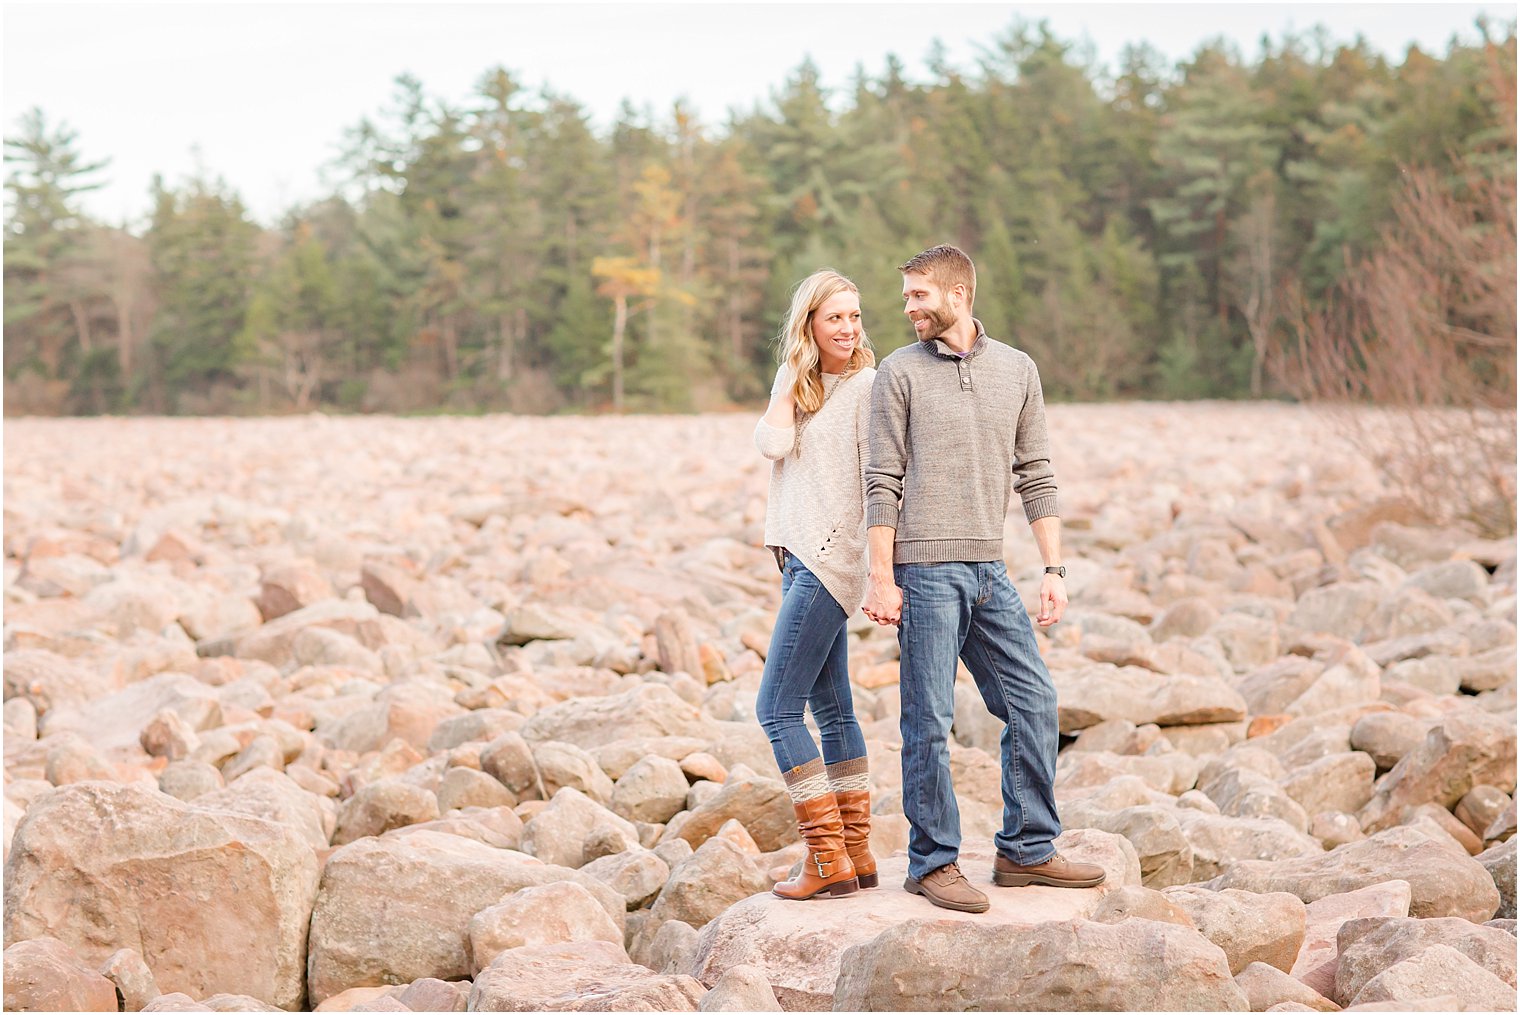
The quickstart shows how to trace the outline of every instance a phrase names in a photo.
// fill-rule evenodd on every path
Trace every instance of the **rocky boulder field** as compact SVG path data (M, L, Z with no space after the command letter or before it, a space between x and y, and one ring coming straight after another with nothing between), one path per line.
M1109 871L1098 890L991 887L991 834L1000 822L998 728L963 671L950 753L965 836L963 869L993 897L988 914L947 913L905 892L896 632L850 621L853 695L869 748L881 887L838 899L785 903L768 892L803 856L788 800L753 709L780 585L762 536L768 466L750 446L751 416L9 420L4 425L4 997L6 1010L164 1011L845 1010L1511 1010L1515 1009L1516 543L1428 525L1309 409L1267 404L1054 406L1050 411L1072 603L1065 621L1038 637L1059 693L1062 746L1056 773L1065 852ZM1031 602L1041 564L1017 504L1005 526L1009 571Z

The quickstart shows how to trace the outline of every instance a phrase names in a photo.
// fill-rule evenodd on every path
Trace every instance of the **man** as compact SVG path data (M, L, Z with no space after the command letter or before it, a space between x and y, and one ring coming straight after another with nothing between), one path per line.
M972 314L976 271L968 256L951 245L926 250L901 266L905 310L919 341L886 357L873 384L870 453L866 491L870 576L865 612L880 625L899 625L903 807L911 825L907 890L947 909L983 913L989 902L959 871L960 823L951 780L947 742L953 719L957 657L966 663L989 710L1006 724L1001 739L1003 825L996 837L995 884L1093 887L1105 878L1101 867L1068 861L1052 845L1060 829L1052 788L1058 741L1056 693L1035 641L1033 627L1003 563L1002 527L1012 491L1018 493L1045 565L1037 622L1045 628L1059 621L1066 605L1057 502L1039 373L1029 356L989 337Z

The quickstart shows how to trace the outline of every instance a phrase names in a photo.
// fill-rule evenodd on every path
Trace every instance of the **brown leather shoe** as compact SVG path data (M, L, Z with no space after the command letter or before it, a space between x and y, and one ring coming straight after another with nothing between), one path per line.
M859 890L856 874L846 849L840 813L832 793L825 794L793 805L800 832L809 849L797 876L773 886L773 893L780 897L793 900L808 900L820 894L835 896L851 894Z
M936 906L958 911L978 913L987 911L989 903L986 895L973 888L959 870L958 865L953 862L932 871L921 880L905 879L904 887L909 893L923 896Z
M1043 863L1035 865L1017 865L1000 853L995 858L993 880L996 885L1008 887L1039 885L1064 888L1092 888L1102 883L1106 876L1104 870L1096 865L1070 861L1058 853Z
M868 790L846 790L834 794L842 821L845 846L857 876L861 888L876 888L879 883L876 861L869 848L870 814L870 794Z

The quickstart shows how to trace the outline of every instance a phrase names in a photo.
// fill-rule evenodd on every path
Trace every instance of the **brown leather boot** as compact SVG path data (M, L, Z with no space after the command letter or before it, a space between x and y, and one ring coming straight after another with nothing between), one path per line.
M798 876L774 886L773 893L780 897L795 900L812 899L820 893L835 896L852 894L859 889L856 873L846 850L840 813L831 793L824 794L793 804L800 832L809 849Z
M843 836L846 849L857 876L861 888L876 888L879 883L876 862L869 845L870 819L870 790L846 790L834 794L843 825Z

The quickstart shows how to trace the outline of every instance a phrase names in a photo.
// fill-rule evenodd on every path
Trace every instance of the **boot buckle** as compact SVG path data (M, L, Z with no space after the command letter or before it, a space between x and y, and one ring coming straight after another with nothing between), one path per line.
M828 878L834 872L831 870L825 870L826 866L832 868L837 861L823 861L820 854L813 854L812 859L820 878Z

